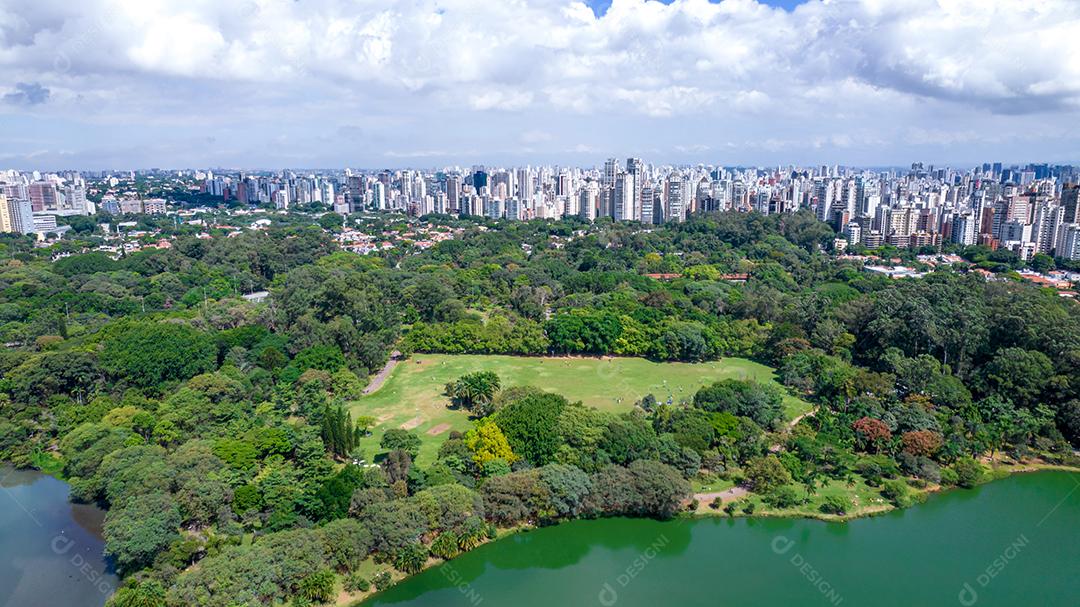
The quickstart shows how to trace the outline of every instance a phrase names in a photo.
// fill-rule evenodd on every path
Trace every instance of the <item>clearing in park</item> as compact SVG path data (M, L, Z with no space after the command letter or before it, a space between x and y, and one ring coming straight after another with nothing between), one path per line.
M531 385L599 409L618 412L632 409L635 402L651 392L659 402L690 400L700 387L722 379L750 379L762 382L776 382L774 372L770 367L749 360L733 358L701 363L659 363L637 358L590 358L417 354L397 364L390 376L378 389L351 404L352 417L369 416L376 420L372 436L362 439L360 448L369 460L383 452L378 443L385 430L406 427L423 440L417 463L427 465L434 461L438 448L451 430L466 431L471 425L467 412L448 408L449 400L444 393L445 384L467 373L489 370L498 374L504 388L517 385ZM784 399L785 417L789 419L811 410L811 404L787 394Z

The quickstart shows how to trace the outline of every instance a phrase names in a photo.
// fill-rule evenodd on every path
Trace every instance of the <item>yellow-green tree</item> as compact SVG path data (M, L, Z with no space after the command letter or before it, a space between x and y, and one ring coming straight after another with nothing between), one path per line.
M474 429L466 433L465 440L466 445L473 454L473 459L477 465L482 466L493 460L501 459L510 464L520 459L513 451L505 435L496 423L490 420L481 420Z

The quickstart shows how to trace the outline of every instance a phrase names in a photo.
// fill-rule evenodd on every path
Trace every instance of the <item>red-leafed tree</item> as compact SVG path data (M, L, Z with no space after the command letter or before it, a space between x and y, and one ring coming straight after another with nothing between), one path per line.
M865 449L875 451L879 450L881 446L892 438L892 433L886 424L880 420L868 417L864 417L853 422L852 427L855 431L858 437L860 445Z
M943 446L943 439L939 434L930 430L907 431L901 435L902 448L904 452L917 456L930 456Z

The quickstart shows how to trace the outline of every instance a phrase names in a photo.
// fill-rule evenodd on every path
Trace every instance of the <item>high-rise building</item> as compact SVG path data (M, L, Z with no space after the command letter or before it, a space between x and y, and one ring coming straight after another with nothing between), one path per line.
M638 199L635 187L635 179L634 174L623 172L617 175L615 179L614 196L614 204L613 215L616 220L625 221L632 221L638 219L640 216L637 206Z
M1061 198L1061 203L1064 210L1064 215L1063 219L1064 223L1076 223L1080 222L1080 185L1076 184L1065 185L1062 191Z
M596 219L600 203L600 185L595 181L589 178L579 192L579 215L583 220L591 221Z
M0 232L5 232L27 234L34 232L34 220L30 200L18 198L8 198L0 192Z

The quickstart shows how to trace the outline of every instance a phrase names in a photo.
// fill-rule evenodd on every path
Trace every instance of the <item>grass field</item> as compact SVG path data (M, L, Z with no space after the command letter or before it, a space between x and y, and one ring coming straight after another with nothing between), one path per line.
M418 461L422 465L430 464L449 430L468 430L470 422L465 412L447 408L449 400L443 393L445 384L467 373L484 370L494 371L500 376L503 386L531 385L602 410L623 411L631 409L635 401L652 392L659 402L689 400L701 386L723 379L752 379L764 382L775 381L773 369L745 359L732 358L704 363L658 363L636 358L546 358L532 357L418 354L398 364L387 381L376 391L351 404L353 418L366 414L378 420L372 436L361 440L361 448L369 458L379 454L378 441L387 429L402 427L417 432L423 441ZM784 399L785 416L789 419L810 410L811 405L788 394Z

